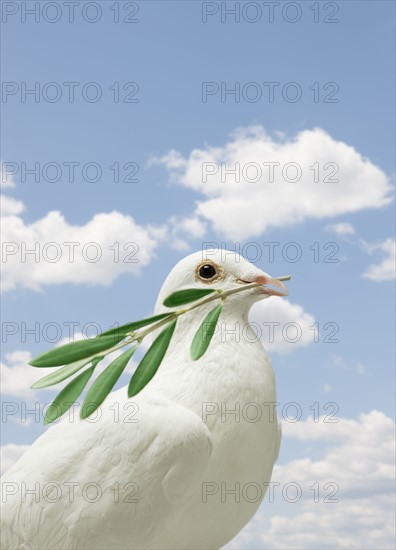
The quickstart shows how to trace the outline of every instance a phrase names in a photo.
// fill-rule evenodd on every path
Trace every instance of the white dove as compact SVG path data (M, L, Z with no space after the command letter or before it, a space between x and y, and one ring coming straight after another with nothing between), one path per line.
M268 356L248 322L248 313L254 302L280 292L259 286L227 297L218 322L218 327L205 354L194 362L190 356L190 346L197 329L214 304L207 304L179 317L170 345L156 375L134 399L128 399L126 387L111 393L98 410L100 414L84 420L71 415L47 430L2 478L1 549L218 549L231 540L254 515L264 496L279 450L281 435L280 424L272 406L276 401L274 376ZM235 253L220 250L191 254L177 264L163 283L154 312L170 311L162 303L167 296L184 288L217 288L228 290L252 282L285 286Z

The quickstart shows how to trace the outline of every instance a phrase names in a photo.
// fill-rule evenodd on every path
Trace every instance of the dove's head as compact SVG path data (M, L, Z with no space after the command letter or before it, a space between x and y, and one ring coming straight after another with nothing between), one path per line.
M184 258L171 270L162 287L158 297L156 311L165 310L162 304L165 298L176 291L193 288L213 288L225 290L229 290L253 283L258 283L265 286L255 287L229 297L237 305L244 306L248 308L255 302L273 295L280 296L287 296L287 289L281 281L273 278L267 273L258 268L237 253L221 249L222 250L199 251ZM270 288L274 286L278 288Z

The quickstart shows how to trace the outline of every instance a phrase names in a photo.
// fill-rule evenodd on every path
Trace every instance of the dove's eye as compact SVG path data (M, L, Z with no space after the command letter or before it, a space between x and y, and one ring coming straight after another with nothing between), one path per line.
M213 263L209 261L204 261L198 266L196 271L199 279L205 282L211 282L219 278L221 274L220 268Z
M200 277L204 279L209 279L213 278L216 274L216 270L213 265L209 264L205 264L200 268L199 273Z

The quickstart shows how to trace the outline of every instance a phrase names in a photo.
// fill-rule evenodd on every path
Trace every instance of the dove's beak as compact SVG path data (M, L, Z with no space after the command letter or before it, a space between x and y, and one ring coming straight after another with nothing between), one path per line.
M259 284L264 286L262 287L258 287L257 291L261 294L265 294L269 296L279 296L283 297L288 295L288 291L286 286L279 280L263 274L255 277L250 280L243 279L239 279L239 282L248 284L249 283L254 283ZM267 285L278 287L282 291L272 288L271 288Z

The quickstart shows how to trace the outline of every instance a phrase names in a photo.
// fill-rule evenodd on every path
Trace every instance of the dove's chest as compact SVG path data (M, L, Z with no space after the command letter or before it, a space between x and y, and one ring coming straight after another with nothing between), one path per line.
M187 353L183 357L183 361L177 364L175 356L170 358L172 376L163 381L167 387L167 396L196 413L207 426L213 437L213 453L208 475L231 480L257 480L262 482L269 477L278 452L279 442L278 422L275 403L276 399L275 380L268 355L249 327L250 332L246 332L244 338L238 338L238 332L229 331L229 335L219 332L215 335L205 356L197 361L191 361Z

